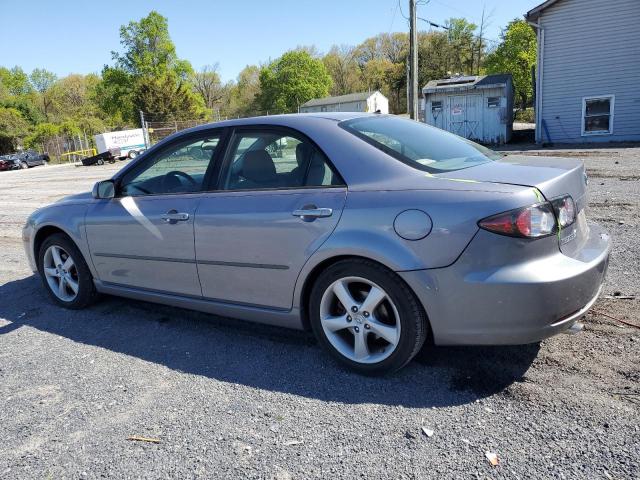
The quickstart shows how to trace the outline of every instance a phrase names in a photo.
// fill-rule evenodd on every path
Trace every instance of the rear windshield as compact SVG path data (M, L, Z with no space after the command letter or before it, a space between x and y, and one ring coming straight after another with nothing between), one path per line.
M415 121L392 116L367 116L344 121L339 124L344 129L376 147L393 157L415 168L432 173L459 170L495 160L502 157L498 153L468 140L437 128Z

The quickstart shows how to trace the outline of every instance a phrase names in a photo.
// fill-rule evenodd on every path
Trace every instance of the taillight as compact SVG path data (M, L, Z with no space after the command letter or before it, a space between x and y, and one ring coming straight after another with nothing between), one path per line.
M576 215L576 210L575 203L571 196L567 195L550 201L554 209L560 228L564 228L570 225L575 221Z
M482 220L477 224L484 229L496 233L509 236L525 238L538 238L550 235L554 233L556 229L556 220L553 209L550 203L546 202L526 207L516 209L489 217Z

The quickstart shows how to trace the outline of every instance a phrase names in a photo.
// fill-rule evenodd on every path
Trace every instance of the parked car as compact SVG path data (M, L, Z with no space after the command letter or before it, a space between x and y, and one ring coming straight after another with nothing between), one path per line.
M45 165L50 159L48 154L46 153L41 154L33 150L27 150L23 152L16 154L19 161L20 168L26 169L27 168L36 166Z
M20 168L20 163L18 157L15 155L4 155L0 157L0 171L5 171Z
M477 144L424 124L388 115L325 112L316 114L275 116L227 121L198 127L169 137L134 160L109 180L98 182L91 193L75 195L31 214L23 231L28 259L55 303L71 309L87 307L99 292L293 328L312 329L321 344L343 363L362 373L375 374L397 370L409 362L427 340L439 345L520 344L534 342L566 330L577 330L578 322L597 299L608 264L610 240L606 231L586 219L586 178L583 163L572 159L515 156L503 157ZM270 153L276 144L282 146L276 159Z

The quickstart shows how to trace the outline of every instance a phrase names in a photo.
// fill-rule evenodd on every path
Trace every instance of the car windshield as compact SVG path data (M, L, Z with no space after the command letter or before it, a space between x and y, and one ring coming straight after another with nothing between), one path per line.
M445 131L419 122L392 116L367 116L344 121L338 125L395 158L415 168L432 173L451 171L462 169L499 159L501 155L485 147Z

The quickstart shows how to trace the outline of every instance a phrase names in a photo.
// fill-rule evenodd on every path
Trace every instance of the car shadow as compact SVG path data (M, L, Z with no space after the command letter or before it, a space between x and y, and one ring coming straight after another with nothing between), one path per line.
M0 327L0 346L12 331L26 326L64 337L76 342L99 347L159 364L174 370L226 382L346 404L369 403L410 407L448 406L464 404L500 392L514 382L524 381L524 376L539 352L539 344L513 347L440 347L426 346L409 365L396 374L381 378L364 377L345 370L320 348L310 333L256 324L170 307L106 296L90 308L79 311L69 311L53 305L37 277L32 276L0 285L0 317L10 322Z

